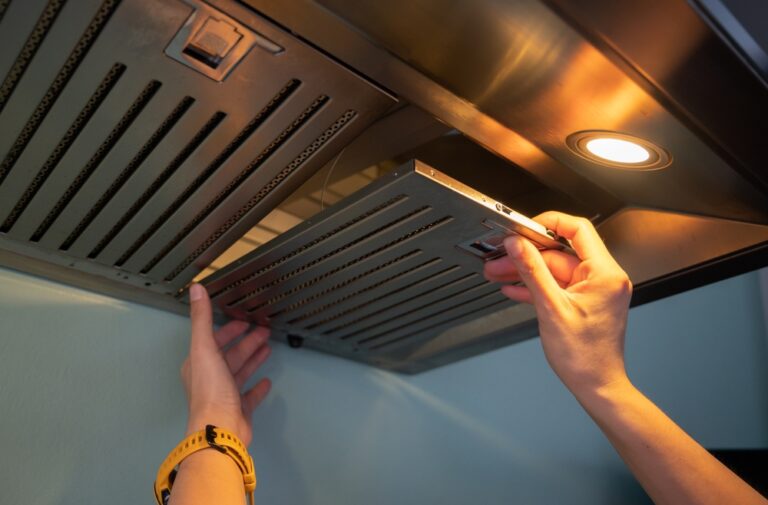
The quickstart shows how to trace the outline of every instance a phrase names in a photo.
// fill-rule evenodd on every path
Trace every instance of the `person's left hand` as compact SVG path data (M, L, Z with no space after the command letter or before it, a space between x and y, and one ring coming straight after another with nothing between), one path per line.
M269 379L263 378L253 387L241 395L240 390L271 353L268 344L269 328L257 327L248 333L238 342L225 351L221 349L249 329L249 323L242 321L231 321L214 333L211 302L203 285L193 284L190 289L191 318L192 324L189 356L182 365L181 374L187 394L189 407L187 435L203 429L209 424L231 431L247 446L252 438L251 420L253 411L267 395L271 387Z

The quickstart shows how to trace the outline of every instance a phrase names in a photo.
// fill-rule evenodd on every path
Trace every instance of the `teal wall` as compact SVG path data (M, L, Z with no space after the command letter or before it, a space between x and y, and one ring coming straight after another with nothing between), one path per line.
M257 503L286 505L393 504L630 504L649 503L606 441L547 367L536 339L413 377L395 376L319 354L276 346L267 370L274 382L273 394L256 414L253 452L259 477ZM183 435L186 405L177 370L186 352L188 319L0 269L0 504L152 504L151 486L158 463ZM757 274L749 274L632 310L627 345L628 366L636 383L697 439L710 447L768 447L768 353Z

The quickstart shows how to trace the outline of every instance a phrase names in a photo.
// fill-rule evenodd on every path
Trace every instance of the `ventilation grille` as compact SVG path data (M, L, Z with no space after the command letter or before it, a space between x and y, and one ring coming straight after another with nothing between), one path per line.
M180 196L176 198L119 259L116 264L122 266L158 228L197 191L256 130L261 123L279 108L298 85L298 81L292 80L290 84L282 89L238 134L217 156L185 189ZM227 184L227 188L219 193L213 200L207 202L204 207L192 221L185 226L186 233L191 229L203 219L247 177L254 171L251 167L246 167L238 176ZM146 273L187 234L182 231L156 256L142 269L142 273ZM310 108L314 110L316 107L314 103Z
M402 363L413 349L457 322L469 321L511 305L495 285L486 281L481 274L483 261L455 247L475 235L488 234L482 223L490 211L481 206L472 210L452 192L412 171L406 171L379 180L323 212L314 222L300 225L204 280L215 304L230 316L270 325L287 335L304 339L307 345L371 363Z
M65 9L65 0L51 0L44 5L22 3L9 10L7 1L0 0L0 30L14 56L0 72L0 126L7 134L0 138L0 246L87 275L90 288L94 286L93 275L159 294L175 296L202 268L224 251L393 103L391 98L281 30L235 4L228 7L236 19L251 19L254 31L285 48L279 57L259 47L252 48L226 79L217 83L165 55L166 46L188 18L190 4L199 16L227 17L201 2L138 0L104 0L100 5ZM126 37L126 33L141 33L142 37Z
M66 251L117 193L157 146L195 102L193 98L186 96L160 125L147 142L142 146L134 157L112 182L103 194L94 204L59 248ZM130 219L154 193L221 121L226 116L222 113L217 111L212 117L193 138L172 163L162 172L145 193L141 195L126 213L119 219L117 223L89 254L88 258L95 258Z
M101 6L79 39L43 97L27 121L22 131L0 164L0 184L4 180L28 145L36 131L48 114L64 88L80 65L86 54L120 2L116 0L106 0ZM34 50L30 49L28 55L20 54L16 61L21 63L19 68L14 68L6 77L5 82L13 83L9 88L15 88L17 83L21 78L37 48L47 33L50 25L57 16L44 13L40 19L45 29L42 29L39 21L27 42L34 44ZM51 2L56 4L55 11L57 15L63 2ZM8 93L9 98L12 89ZM3 102L7 102L8 96Z
M72 182L31 237L31 241L38 241L48 229L54 220L71 200L115 145L159 89L160 85L159 81L151 81L143 90L110 132Z
M56 145L44 163L17 202L1 226L0 231L7 233L15 223L19 216L26 208L31 200L61 160L111 90L125 71L125 65L115 64L102 81L61 139ZM38 240L40 236L33 236L32 240ZM24 138L24 145L29 139ZM43 234L36 231L36 235Z
M65 0L51 0L45 7L8 73L0 86L0 113L2 111L24 72L32 60L45 36L61 10L65 3ZM0 3L0 21L2 21L5 11L10 3L10 0L5 0Z

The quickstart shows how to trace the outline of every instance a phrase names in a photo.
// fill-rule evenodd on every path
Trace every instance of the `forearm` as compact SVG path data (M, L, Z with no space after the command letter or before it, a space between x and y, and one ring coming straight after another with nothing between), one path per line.
M596 391L574 391L575 396L599 426L657 505L676 504L710 504L737 503L745 505L768 503L765 499L723 465L690 437L627 380L621 380Z
M242 473L230 456L220 453L213 449L205 449L189 456L180 464L178 473L173 485L169 505L206 505L214 503L224 505L241 505L245 503L245 493Z

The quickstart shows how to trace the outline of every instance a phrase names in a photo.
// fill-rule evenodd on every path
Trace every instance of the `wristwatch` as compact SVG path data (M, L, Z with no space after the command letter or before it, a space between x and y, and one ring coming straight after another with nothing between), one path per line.
M175 449L170 453L160 467L154 485L154 492L158 505L167 505L178 468L179 464L188 456L200 450L211 448L229 456L233 459L242 473L245 490L249 500L250 505L254 503L253 495L256 485L256 479L253 461L246 448L236 435L226 430L208 424L204 429L190 435L179 443Z

